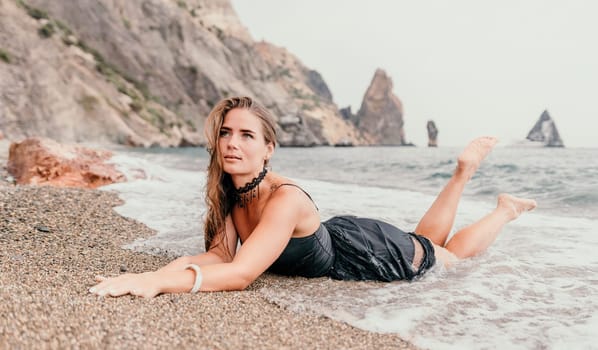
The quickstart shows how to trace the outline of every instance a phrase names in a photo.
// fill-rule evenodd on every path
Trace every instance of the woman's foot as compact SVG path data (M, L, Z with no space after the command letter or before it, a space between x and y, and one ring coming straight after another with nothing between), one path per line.
M537 205L536 201L531 199L518 198L509 194L503 193L498 196L498 201L497 208L503 208L509 216L510 220L513 220L520 216L524 212L533 210Z
M459 156L456 172L457 175L462 176L469 180L477 170L481 162L491 151L498 141L498 139L494 137L479 137L470 142Z

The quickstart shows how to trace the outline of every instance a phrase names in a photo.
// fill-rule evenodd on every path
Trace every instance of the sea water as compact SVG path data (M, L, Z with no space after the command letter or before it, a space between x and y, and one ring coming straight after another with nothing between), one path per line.
M585 349L598 348L598 231L598 149L560 149L497 147L484 162L465 190L452 233L480 218L495 207L497 194L504 192L536 199L539 207L506 226L494 244L483 254L461 262L448 269L437 267L415 282L372 283L368 282L341 282L324 279L308 280L291 291L285 285L265 287L260 290L269 300L296 311L322 314L370 331L395 333L421 347L435 349ZM296 180L315 200L323 220L338 214L350 214L384 219L406 230L412 230L453 171L460 148L373 147L337 148L278 148L272 162L273 170ZM131 181L104 187L118 192L125 204L115 209L122 215L137 219L156 230L156 236L130 243L127 248L157 254L180 255L203 252L202 217L204 212L203 193L208 154L201 148L140 150L118 149L114 160Z

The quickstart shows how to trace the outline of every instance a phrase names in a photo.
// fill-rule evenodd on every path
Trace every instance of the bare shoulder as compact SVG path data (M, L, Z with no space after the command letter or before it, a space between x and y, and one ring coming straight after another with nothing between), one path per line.
M293 180L289 178L281 176L275 173L272 173L272 177L268 178L267 188L269 188L269 199L287 201L287 200L291 201L292 200L295 205L309 205L313 208L314 204L310 195L304 190L302 186L298 184Z
M277 217L281 218L287 216L286 219L294 222L296 226L293 231L293 237L301 237L313 233L320 223L320 219L318 210L310 195L299 185L293 180L283 177L278 176L270 179L269 187L271 192L265 210Z
M293 207L297 208L301 208L306 212L310 212L317 211L317 207L310 194L304 190L302 186L299 185L295 182L287 178L279 177L281 178L275 178L270 184L270 198L279 203L279 200L289 204Z
M270 187L271 196L274 198L279 197L292 197L296 200L298 196L305 198L311 199L307 193L302 187L292 180L282 177L277 177L271 182Z

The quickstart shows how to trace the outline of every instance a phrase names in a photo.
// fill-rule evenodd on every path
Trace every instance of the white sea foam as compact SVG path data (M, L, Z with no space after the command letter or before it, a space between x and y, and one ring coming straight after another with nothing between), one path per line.
M448 271L433 272L415 283L391 283L366 293L365 300L356 311L352 295L343 296L327 291L319 295L310 295L308 309L371 331L397 333L422 347L434 349L493 349L507 344L509 349L558 348L556 344L568 344L575 348L592 348L597 338L593 333L598 305L598 259L593 251L598 241L598 237L592 233L597 224L595 220L529 213L507 227L490 250L478 257L462 262ZM352 211L359 215L380 217L407 229L411 228L434 198L414 192L333 184L314 181L304 181L304 187L309 190L320 206L322 213L329 215ZM481 203L465 199L461 205L456 227L464 226L476 220L492 209L495 203ZM304 303L305 299L290 295L282 299L276 295L276 291L268 290L265 294L272 300L289 307L296 303Z
M166 254L175 256L196 254L202 250L203 242L201 231L201 219L203 203L203 196L202 191L205 181L205 176L202 172L167 168L154 161L136 158L126 154L115 155L112 160L125 175L129 181L103 187L103 189L116 191L126 203L114 209L121 215L135 219L158 231L156 235L147 239L139 239L127 245L126 248L153 253ZM136 178L143 173L145 178Z
M451 269L436 268L414 283L399 282L375 285L352 281L352 293L343 291L343 282L328 280L307 280L301 288L290 293L283 288L262 288L262 294L274 302L300 312L313 312L331 317L371 331L396 333L422 347L434 349L492 349L505 347L511 349L552 348L595 349L598 306L598 258L594 251L598 238L594 232L598 222L593 219L560 216L540 211L528 213L506 227L488 252L460 263ZM201 217L204 210L201 192L205 175L202 171L176 170L160 166L159 156L152 160L140 160L125 154L114 159L125 172L133 175L143 168L148 178L109 186L105 189L118 191L126 203L116 209L123 215L137 219L158 231L155 237L134 242L127 247L148 252L169 252L175 255L196 254L202 250ZM299 179L298 183L311 195L318 206L323 219L339 214L350 214L383 219L407 230L413 229L421 216L434 199L432 195L412 191ZM462 227L480 218L495 206L494 202L463 198L456 221L456 228Z

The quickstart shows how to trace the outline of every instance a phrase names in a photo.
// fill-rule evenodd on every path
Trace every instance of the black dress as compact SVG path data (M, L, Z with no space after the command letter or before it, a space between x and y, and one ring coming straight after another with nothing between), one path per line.
M268 271L284 275L310 277L330 276L332 278L342 280L376 280L380 281L411 280L431 268L435 263L434 247L428 239L414 233L407 233L388 223L379 220L352 216L335 216L321 224L313 234L305 237L291 239L277 260L269 267ZM420 244L424 255L416 269L413 265L416 244ZM313 201L310 195L300 187L294 184L287 183L279 186L287 185L297 187Z
M413 233L407 233L390 224L379 220L349 216L335 216L321 224L314 234L300 238L291 238L281 255L270 267L269 271L279 274L309 277L329 276L334 279L347 280L376 280L381 281L410 280L423 273L435 264L434 248L430 241L426 238ZM423 249L423 256L418 268L414 268L413 263L415 248L414 244L420 244Z

